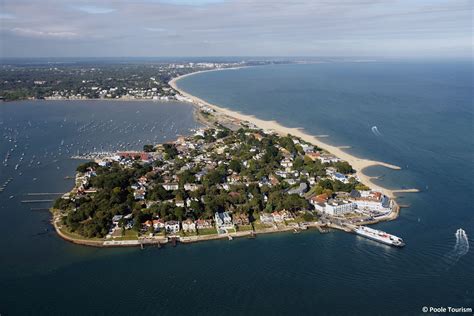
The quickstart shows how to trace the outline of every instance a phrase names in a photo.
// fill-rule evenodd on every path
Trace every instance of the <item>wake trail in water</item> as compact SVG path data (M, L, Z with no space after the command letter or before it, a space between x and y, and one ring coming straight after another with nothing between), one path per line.
M382 136L382 135L379 131L377 127L378 126L372 126L371 130L374 135L377 136Z
M459 259L465 255L469 252L469 242L468 237L465 231L461 228L460 228L456 231L455 235L456 239L456 243L453 249L444 256L444 261L448 264L448 268L452 266L459 261Z

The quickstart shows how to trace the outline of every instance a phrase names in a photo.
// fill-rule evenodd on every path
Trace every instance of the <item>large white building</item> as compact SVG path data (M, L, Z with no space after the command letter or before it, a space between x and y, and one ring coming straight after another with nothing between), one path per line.
M312 202L312 203L317 211L318 210L332 216L339 216L343 215L347 213L353 212L356 207L356 204L352 202L346 201L341 201L331 200L326 203L318 203Z

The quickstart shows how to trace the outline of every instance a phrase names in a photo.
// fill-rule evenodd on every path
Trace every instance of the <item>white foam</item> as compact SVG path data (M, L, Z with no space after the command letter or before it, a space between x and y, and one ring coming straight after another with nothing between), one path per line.
M373 134L377 136L382 136L382 135L379 131L377 127L378 126L372 126L371 131L372 129Z

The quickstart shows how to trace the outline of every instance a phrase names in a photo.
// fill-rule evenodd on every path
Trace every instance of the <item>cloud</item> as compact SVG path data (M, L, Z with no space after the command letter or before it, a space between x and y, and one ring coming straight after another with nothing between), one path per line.
M15 17L14 15L7 13L0 13L0 19L14 19Z
M14 28L10 30L12 31L11 32L17 35L26 37L43 38L52 38L69 39L78 37L78 34L73 32L59 31L42 31L33 29L23 28Z
M91 14L105 14L110 13L116 11L115 9L111 8L103 7L92 5L84 5L80 6L74 6L73 8L80 11Z
M169 56L264 55L269 56L302 55L324 55L371 56L376 54L394 56L467 55L471 50L473 1L465 0L308 0L158 0L0 0L2 9L0 29L8 33L9 45L2 48L0 55L15 56L34 54L41 50L29 49L24 47L42 47L41 52L49 56L77 54L77 56Z
M221 3L227 1L225 0L155 0L155 2L169 4L176 5L195 6L199 6L213 4Z
M145 27L144 29L151 32L165 32L168 31L164 28L149 27Z

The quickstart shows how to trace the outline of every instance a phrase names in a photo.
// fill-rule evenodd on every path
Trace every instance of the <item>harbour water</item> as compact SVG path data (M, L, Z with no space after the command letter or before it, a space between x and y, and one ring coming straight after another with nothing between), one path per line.
M358 236L339 232L320 234L316 231L260 236L255 239L222 240L175 247L136 249L99 249L77 246L59 239L51 230L48 212L30 210L31 205L19 203L27 192L65 192L73 183L63 177L73 175L78 162L67 158L78 150L138 148L149 141L164 142L196 127L190 106L177 103L83 101L79 102L17 102L0 104L0 184L13 177L0 197L0 250L0 314L159 314L168 315L197 314L379 314L420 314L423 306L455 306L474 307L474 254L468 249L474 235L473 194L473 100L472 65L468 63L395 63L353 63L267 66L198 74L178 81L181 88L208 101L266 119L274 119L287 126L298 126L315 135L328 134L327 142L353 146L349 150L358 155L400 165L403 171L374 168L369 173L381 176L379 184L391 187L417 187L423 192L401 196L398 202L411 206L403 210L399 219L375 227L402 237L407 245L402 249L392 248ZM6 167L2 161L13 148Z

